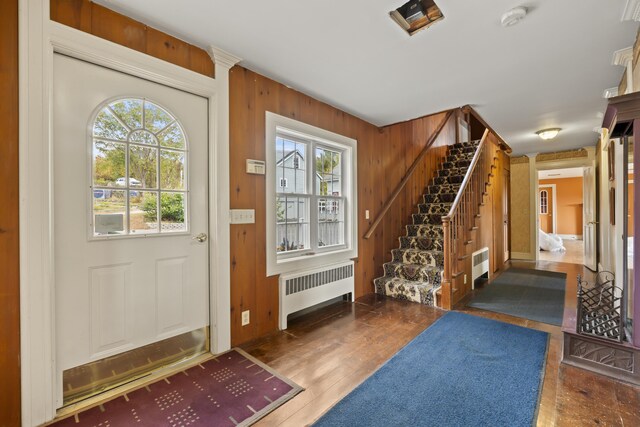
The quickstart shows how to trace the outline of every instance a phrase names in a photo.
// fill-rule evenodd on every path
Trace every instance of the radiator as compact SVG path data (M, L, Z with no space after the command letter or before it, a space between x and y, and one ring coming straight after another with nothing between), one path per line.
M471 280L472 288L473 290L475 287L475 280L480 277L484 274L487 274L487 278L489 275L489 248L485 247L477 251L472 254L472 276Z
M287 319L290 314L309 307L346 294L350 294L350 300L353 301L354 285L354 261L336 264L315 269L281 275L279 281L279 326L281 330L287 329Z

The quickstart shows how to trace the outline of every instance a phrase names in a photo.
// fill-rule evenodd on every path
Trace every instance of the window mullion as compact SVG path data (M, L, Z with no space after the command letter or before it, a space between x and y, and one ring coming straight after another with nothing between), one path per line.
M310 225L309 223L310 230L311 248L315 253L318 249L318 209L317 194L315 194L315 175L316 171L315 164L315 143L311 142L309 144L309 151L306 162L308 174L307 185L307 191L310 195L309 199L310 201Z

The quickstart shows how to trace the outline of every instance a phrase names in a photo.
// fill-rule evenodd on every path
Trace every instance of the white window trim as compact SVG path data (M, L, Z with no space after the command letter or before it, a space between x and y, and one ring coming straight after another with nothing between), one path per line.
M191 234L189 183L189 139L180 120L170 109L153 99L136 95L122 95L107 99L97 106L91 117L87 129L88 141L87 156L89 192L87 211L88 215L87 228L87 237L89 241L97 241L127 239L150 238L185 235ZM158 154L156 168L156 177L157 185L151 188L132 187L128 161L126 164L126 174L129 179L126 185L112 187L93 184L95 171L93 148L96 140L109 140L108 138L94 137L93 130L98 116L109 104L128 99L135 99L150 103L168 113L173 119L173 123L178 125L185 141L185 146L180 149L162 146L158 141L158 145L147 145L140 143L131 142L129 138L125 141L119 141L113 140L113 142L125 145L125 151L129 153L130 146L155 149ZM125 195L125 221L123 234L108 235L95 233L95 208L93 194L94 190L124 191L127 196L129 191L150 192L157 192L157 217L158 231L133 233L130 229L130 199ZM176 193L183 194L184 200L184 219L185 229L178 231L161 231L161 203L160 198L163 193ZM184 184L182 189L163 189L160 184L161 168L159 155L163 150L182 153L184 157L183 165L184 171ZM148 130L143 122L143 129Z
M266 111L266 136L265 141L266 163L266 238L267 276L311 268L336 263L357 257L358 249L357 218L357 141L353 139L295 120ZM276 250L276 231L275 227L276 193L275 174L276 154L273 148L278 128L294 135L298 133L302 139L308 139L312 136L313 140L329 148L336 148L343 152L343 181L351 184L343 188L345 203L345 243L337 250L318 251L312 255L308 254L292 258L278 257Z
M542 214L548 214L548 191L546 190L541 190L540 193L540 206L539 213ZM544 204L543 201L543 193L544 195Z

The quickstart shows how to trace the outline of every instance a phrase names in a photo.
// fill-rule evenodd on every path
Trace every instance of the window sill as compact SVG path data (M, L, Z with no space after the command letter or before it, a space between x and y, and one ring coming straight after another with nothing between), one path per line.
M292 258L286 258L278 260L274 263L268 263L267 268L267 275L268 277L286 273L314 268L322 266L350 260L357 257L357 250L350 248L322 253L317 253L314 255L304 255Z

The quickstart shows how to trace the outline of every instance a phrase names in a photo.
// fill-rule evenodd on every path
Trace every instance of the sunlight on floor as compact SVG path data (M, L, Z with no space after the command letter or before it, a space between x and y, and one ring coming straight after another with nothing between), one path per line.
M583 264L584 257L583 256L583 241L579 240L563 239L566 252L551 252L540 250L539 253L539 260L579 264Z

